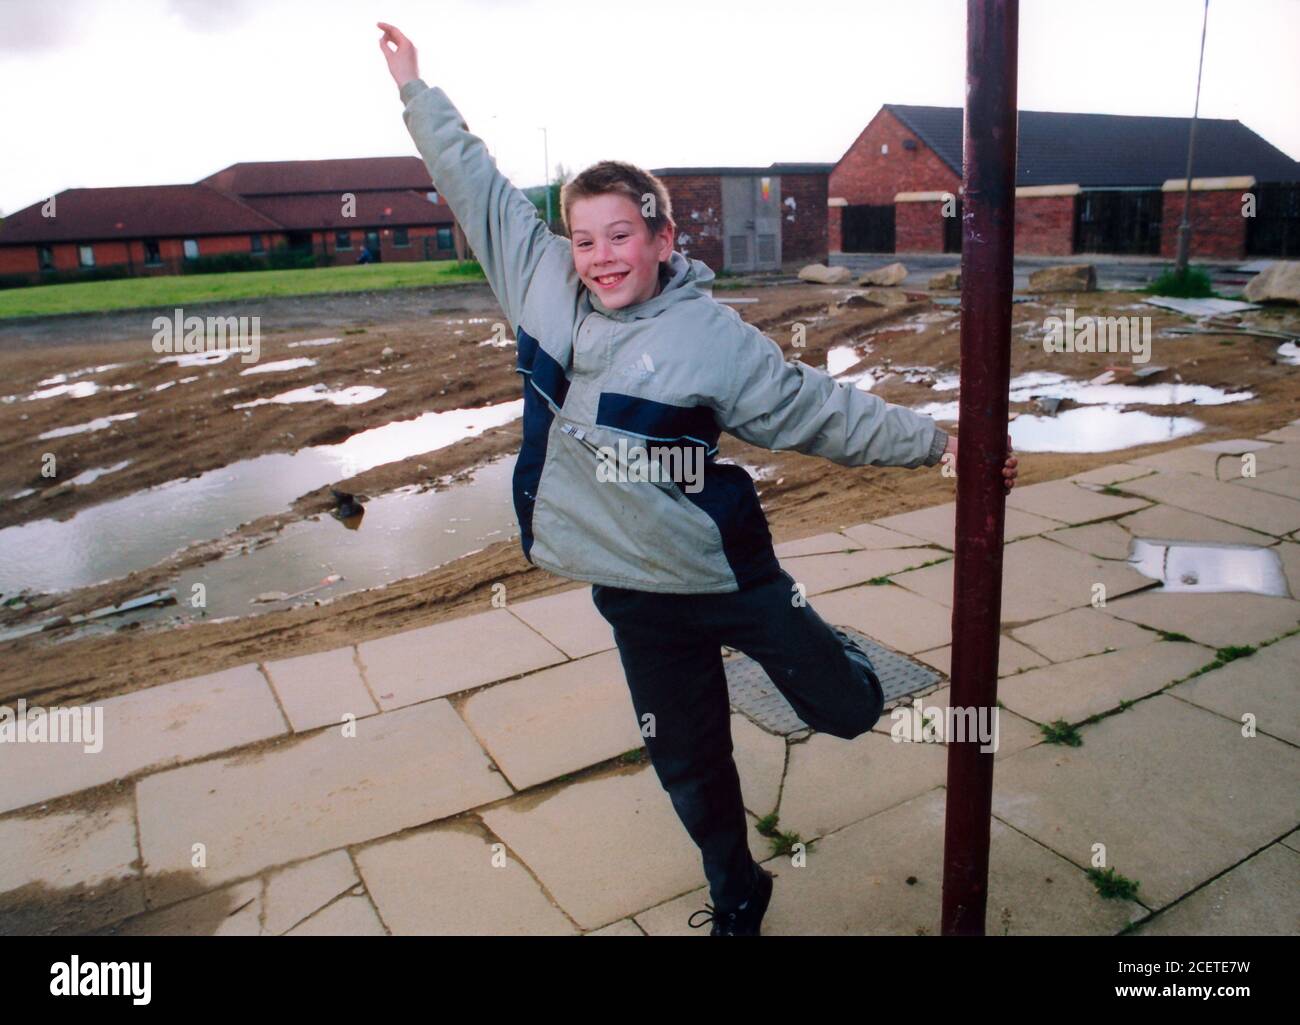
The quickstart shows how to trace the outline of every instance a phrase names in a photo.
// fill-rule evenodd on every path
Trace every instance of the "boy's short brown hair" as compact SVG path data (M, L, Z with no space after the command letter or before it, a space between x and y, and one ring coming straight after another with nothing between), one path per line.
M647 171L626 162L607 160L591 165L562 187L560 195L561 214L566 233L572 234L568 218L570 205L576 199L611 193L624 194L637 205L652 236L668 224L673 224L671 202L668 191L659 178Z

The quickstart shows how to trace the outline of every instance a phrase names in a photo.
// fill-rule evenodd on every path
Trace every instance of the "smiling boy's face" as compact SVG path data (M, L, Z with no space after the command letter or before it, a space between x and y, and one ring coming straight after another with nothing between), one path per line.
M574 266L584 284L610 309L621 308L645 301L659 292L659 263L668 259L672 252L674 231L670 223L652 236L637 204L627 196L617 192L574 199L568 214Z

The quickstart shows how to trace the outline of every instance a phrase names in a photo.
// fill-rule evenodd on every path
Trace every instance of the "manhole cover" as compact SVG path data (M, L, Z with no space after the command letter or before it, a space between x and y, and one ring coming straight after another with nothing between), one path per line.
M748 656L743 655L724 660L731 705L771 732L786 735L808 728L774 684L758 662ZM840 627L866 651L874 666L881 683L886 706L899 698L934 686L941 679L935 670L888 649L872 639L851 628Z

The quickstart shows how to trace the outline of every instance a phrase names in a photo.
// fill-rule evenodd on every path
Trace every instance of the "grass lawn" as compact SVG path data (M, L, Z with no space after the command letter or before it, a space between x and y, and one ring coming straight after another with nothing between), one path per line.
M106 311L159 306L182 306L203 302L263 297L431 286L485 280L478 264L472 261L459 265L450 260L296 269L129 278L90 282L38 286L0 290L0 318Z

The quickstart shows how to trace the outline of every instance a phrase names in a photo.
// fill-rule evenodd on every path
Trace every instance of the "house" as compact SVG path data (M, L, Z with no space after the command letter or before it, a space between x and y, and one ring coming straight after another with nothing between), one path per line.
M676 248L689 257L699 259L715 270L735 272L779 270L784 262L826 259L828 177L834 165L827 163L776 163L763 167L671 167L650 169L668 188L677 229Z
M1079 253L1174 255L1186 188L1189 118L1020 111L1018 123L1015 243L1018 254L1063 255ZM830 173L828 232L830 253L879 252L956 252L960 249L963 118L962 108L887 104L874 116ZM1233 260L1249 256L1294 256L1300 252L1300 164L1236 120L1198 119L1191 189L1192 256Z
M403 261L454 258L457 244L454 218L447 204L437 195L423 161L416 157L236 163L194 184L72 189L13 213L0 224L0 277L34 284L105 275L180 274L187 262L240 253L253 268L278 251L312 254L318 265L353 263L364 246L378 259Z

